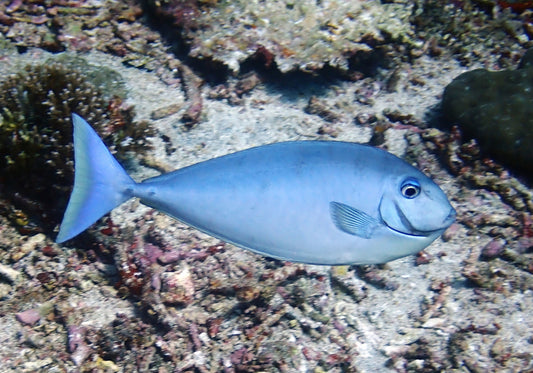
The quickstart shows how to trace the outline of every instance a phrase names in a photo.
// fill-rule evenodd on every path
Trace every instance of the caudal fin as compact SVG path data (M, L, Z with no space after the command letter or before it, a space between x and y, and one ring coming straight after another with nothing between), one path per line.
M74 113L72 117L74 128L74 148L75 170L74 187L60 227L56 242L61 243L74 237L86 229L109 211L131 198L135 183L109 151L96 133L84 119Z

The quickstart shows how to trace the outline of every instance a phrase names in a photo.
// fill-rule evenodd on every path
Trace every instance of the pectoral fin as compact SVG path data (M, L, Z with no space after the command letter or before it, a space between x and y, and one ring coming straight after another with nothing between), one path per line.
M346 233L358 236L366 239L370 239L375 229L381 225L379 221L366 213L350 206L345 204L332 201L334 202L330 202L330 211L333 221L337 228Z

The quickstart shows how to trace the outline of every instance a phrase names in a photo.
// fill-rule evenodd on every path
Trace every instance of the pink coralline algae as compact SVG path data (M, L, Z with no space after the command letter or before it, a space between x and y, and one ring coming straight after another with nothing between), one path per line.
M29 325L33 325L37 323L41 318L40 314L38 309L34 308L35 309L31 309L24 311L20 312L15 315L18 321L24 324Z

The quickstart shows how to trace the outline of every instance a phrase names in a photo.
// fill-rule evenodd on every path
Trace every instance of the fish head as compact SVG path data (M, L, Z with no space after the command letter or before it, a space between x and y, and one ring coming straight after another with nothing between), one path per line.
M455 221L456 213L444 193L437 184L423 174L414 172L409 174L391 177L384 189L379 208L381 219L391 229L403 234L417 236L430 236L440 231L442 232Z

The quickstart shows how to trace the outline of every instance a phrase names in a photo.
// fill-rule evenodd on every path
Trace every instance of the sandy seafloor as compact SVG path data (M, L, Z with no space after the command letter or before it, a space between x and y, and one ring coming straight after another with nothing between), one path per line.
M493 240L489 227L505 227L505 216L515 218L517 212L492 191L459 183L435 154L428 152L419 134L409 126L393 126L386 131L385 148L403 158L411 147L419 147L424 161L423 170L441 186L458 212L458 220L444 239L439 238L425 250L430 260L418 266L413 255L376 267L333 268L271 261L227 244L201 260L185 255L182 260L155 264L146 276L158 276L169 281L156 296L145 289L141 295L120 295L115 287L120 258L142 256L140 232L152 231L165 246L165 251L204 252L219 241L185 226L132 200L112 211L111 219L121 230L112 237L116 264L83 260L74 243L61 246L53 242L54 237L21 235L3 218L0 236L2 292L0 323L0 372L150 371L157 372L185 371L194 372L242 371L273 372L385 372L389 371L522 372L533 371L533 320L532 275L508 259L497 258L478 266L481 249ZM170 144L154 136L151 162L175 169L242 149L278 141L325 139L366 143L372 135L372 128L357 124L354 118L362 113L379 114L385 109L396 109L423 123L429 110L439 103L444 87L460 73L483 65L482 61L465 67L451 57L423 56L404 66L395 92L377 89L372 106L354 102L355 91L368 86L368 80L300 83L296 80L260 83L235 105L209 96L214 87L207 84L202 87L203 109L199 123L188 131L180 120L187 98L179 84L169 85L153 72L123 65L121 58L95 50L80 54L92 65L111 67L124 78L128 95L127 103L135 106L138 120L148 119L157 133L169 137ZM1 53L0 78L19 69L22 65L46 61L52 54L32 47L22 54L10 49ZM340 115L333 124L304 110L313 94ZM133 155L127 169L137 181L160 173ZM76 283L44 289L35 276L47 270ZM156 121L149 117L154 110L173 104L183 104L182 110ZM40 320L28 326L16 319L16 313L31 309L39 310ZM164 301L165 292L172 294L174 286L179 289L174 295L186 295L183 302ZM466 278L473 271L487 278L487 287ZM44 246L52 246L59 255L50 258L41 254ZM317 134L323 126L335 129L336 137ZM466 223L482 215L476 226ZM228 78L228 86L235 84L236 78ZM10 253L23 252L16 260ZM420 78L425 84L412 83Z

